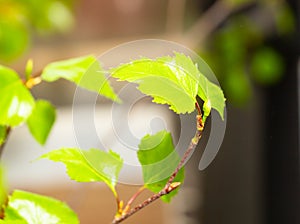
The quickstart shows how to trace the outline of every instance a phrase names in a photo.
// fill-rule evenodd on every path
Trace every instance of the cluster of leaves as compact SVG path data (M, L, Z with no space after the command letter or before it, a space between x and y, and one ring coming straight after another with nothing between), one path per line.
M69 29L73 24L73 17L71 12L72 0L47 0L43 1L33 0L26 0L22 1L16 0L0 0L0 50L0 61L6 61L11 60L19 56L23 53L30 43L32 29L42 34L53 32L63 32Z
M73 82L79 86L98 93L114 101L121 102L111 87L106 76L107 72L102 69L98 61L92 55L58 62L51 63L37 76L32 76L32 62L28 63L26 67L26 80L21 80L16 72L4 66L0 66L0 105L2 109L0 113L0 147L6 139L7 130L26 122L33 137L41 144L45 144L48 135L55 119L55 109L49 102L42 100L35 100L31 94L30 88L42 81L52 82L60 78L66 79ZM174 56L167 56L154 59L142 58L118 66L108 71L112 78L116 78L120 81L137 82L139 91L154 98L152 102L169 105L170 109L179 114L190 113L195 110L196 96L200 97L203 101L203 121L210 113L211 109L217 110L223 119L224 113L225 101L222 90L200 73L197 67L190 58L180 53L174 53ZM111 150L107 151L96 149L83 150L78 148L61 148L43 155L40 159L49 159L56 162L61 162L66 165L67 173L71 179L80 182L104 182L111 190L118 201L118 215L124 214L123 205L120 201L115 187L117 183L119 174L123 165L123 160L119 155ZM141 139L137 156L142 166L144 181L144 187L155 193L161 191L178 165L180 158L174 148L171 134L165 131L161 131L153 135L147 135ZM5 200L0 200L4 209L4 219L0 223L34 223L38 222L47 223L79 223L76 215L65 204L49 198L22 191L15 191L8 199L8 205L3 204ZM184 168L181 168L173 181L181 183L184 181ZM160 198L167 203L177 193L177 189Z
M284 60L278 52L269 44L267 44L269 39L275 36L282 37L292 33L295 27L295 21L292 11L286 2L278 0L273 1L251 0L226 0L225 2L235 7L239 7L252 5L253 6L235 13L229 17L207 42L206 53L202 52L201 54L214 70L218 74L218 78L223 87L229 100L236 105L242 105L250 100L252 93L252 81L262 85L270 85L278 82L283 75L285 64Z

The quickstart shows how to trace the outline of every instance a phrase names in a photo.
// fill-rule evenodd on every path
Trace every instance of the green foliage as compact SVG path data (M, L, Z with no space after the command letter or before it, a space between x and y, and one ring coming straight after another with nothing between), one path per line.
M90 182L101 181L106 183L115 195L117 195L115 188L118 178L118 176L123 164L123 160L121 159L119 155L111 151L107 152L98 149L82 150L74 148L64 148L52 151L40 157L42 158L46 158L56 162L61 162L65 164L67 169L67 173L71 179L80 182Z
M32 135L36 140L38 142L43 145L46 141L49 134L54 123L56 114L55 112L55 108L48 102L43 100L38 100L40 101L36 101L35 106L30 116L27 121L27 125Z
M34 105L34 100L29 90L25 87L15 71L0 65L0 94L1 98L0 105L1 110L0 117L0 125L5 125L14 127L20 124L26 120L30 115L33 109Z
M49 102L42 100L35 101L30 93L30 89L42 81L52 82L62 78L73 82L80 87L96 92L120 103L120 100L111 87L106 77L106 72L101 67L96 58L91 55L52 63L45 67L41 74L41 77L32 75L33 63L29 60L25 69L25 80L21 80L16 72L0 65L0 94L2 98L0 102L0 145L7 139L7 129L26 122L33 137L41 144L45 144L55 120L55 109ZM197 96L203 100L203 120L209 115L212 108L217 110L223 119L225 100L223 93L219 87L208 80L198 69L197 65L188 57L180 53L174 53L174 57L168 56L155 59L139 59L112 69L112 77L122 80L137 83L141 92L153 97L153 102L161 104L168 104L172 110L178 113L189 113L195 110L195 105ZM123 208L123 201L119 199L115 186L118 180L119 174L123 165L123 161L119 155L111 150L107 152L97 149L83 150L75 148L61 148L42 155L41 158L64 163L68 174L71 179L80 182L104 182L112 191L118 202L118 215L124 214L130 206L130 200L125 208ZM170 178L178 166L180 158L173 146L171 134L165 131L161 131L153 135L147 135L141 140L137 154L139 160L142 166L144 186L152 192L157 193L164 189ZM50 198L22 191L16 191L9 198L8 204L5 208L5 217L0 223L28 224L43 223L80 223L71 209L61 202ZM160 198L165 202L169 202L178 193L177 182L182 184L184 180L184 168L182 167L172 182L174 186L170 192ZM7 197L1 182L0 191L0 206Z
M200 73L196 65L192 61L191 59L183 54L175 52L175 56L173 57L168 56L155 59L147 59L145 58L132 61L129 63L120 65L120 66L112 70L112 76L121 80L137 83L139 84L139 90L145 94L153 97L153 102L161 104L168 104L173 111L177 113L190 113L195 110L196 96L200 93L199 97L206 102L209 101L213 108L219 112L222 118L225 105L225 99L222 91L215 85L210 83L204 75Z
M64 203L54 199L48 197L35 194L23 191L17 190L9 197L9 201L7 206L5 209L5 214L4 223L21 223L34 224L41 223L45 224L62 223L70 223L74 224L79 223L79 221L75 213Z
M62 61L54 62L47 65L44 69L42 73L42 78L44 81L51 82L55 81L61 78L63 78L75 83L79 86L88 90L93 91L105 96L110 99L118 101L119 100L110 85L98 61L94 56L83 56L85 57L80 57Z
M171 175L176 168L180 160L179 156L175 150L172 142L172 138L170 133L165 131L161 131L153 135L147 135L143 137L139 145L139 149L137 153L138 158L142 166L144 183L146 188L150 190L155 193L157 193L162 189L163 189ZM183 183L184 179L184 168L182 168L177 175L173 181ZM178 193L178 188L169 194L160 198L165 202L170 202L171 198Z

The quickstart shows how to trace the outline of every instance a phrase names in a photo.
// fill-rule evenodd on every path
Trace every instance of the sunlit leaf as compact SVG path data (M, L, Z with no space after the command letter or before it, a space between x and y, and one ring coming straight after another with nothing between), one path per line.
M42 79L46 81L51 82L55 81L61 78L63 78L75 83L79 86L88 90L96 92L110 99L117 101L119 100L117 96L114 92L110 85L108 80L105 75L99 63L95 57L91 56L86 56L82 57L76 58L50 63L44 69L42 73Z
M204 75L200 73L197 67L190 58L180 53L175 53L174 57L167 56L154 59L150 59L144 58L136 60L126 64L123 64L112 70L112 76L121 80L137 83L140 91L153 97L153 102L161 104L168 104L172 110L178 113L189 113L195 110L196 95L200 93L200 97L205 101L209 100L212 107L218 111L223 119L223 112L225 105L225 100L222 91L209 81ZM201 88L200 92L197 90Z
M27 119L30 115L34 106L34 100L29 90L25 87L15 71L0 65L0 109L1 107L0 114L0 125L15 126L19 125Z
M119 173L123 165L123 161L118 154L112 151L106 152L102 150L94 149L86 150L82 150L74 148L63 148L58 150L54 150L40 157L45 158L57 162L61 162L65 164L67 169L67 173L71 179L80 182L91 182L102 181L106 183L116 196L115 186L117 182Z
M152 192L157 193L164 188L169 178L178 165L180 158L178 154L175 150L172 142L172 138L170 133L165 131L161 131L153 135L146 135L141 141L139 145L139 149L137 153L139 160L142 166L143 176L145 187L152 191ZM165 202L170 202L171 198L177 194L178 188L167 195L160 198ZM173 182L178 182L183 183L184 177L184 167L179 172Z
M177 63L176 59L171 57L162 57L154 60L145 58L136 60L126 64L123 64L113 70L112 71L112 76L121 80L125 80L131 82L139 83L139 90L145 94L152 96L154 102L169 105L171 109L178 113L191 113L195 108L195 99L198 87L197 84L197 79L192 76L200 74L189 74L181 67Z
M38 100L40 101L36 101L36 103L31 115L30 116L27 121L27 125L32 135L39 143L43 145L46 141L49 134L54 123L56 114L55 113L55 109L49 102L42 100Z
M8 221L16 221L16 223L22 223L22 220L27 221L23 223L34 224L43 223L43 224L64 223L70 223L74 224L79 223L79 221L76 215L66 204L62 202L49 197L39 195L23 191L17 190L9 197L9 202L7 207L5 209L5 215L4 224Z

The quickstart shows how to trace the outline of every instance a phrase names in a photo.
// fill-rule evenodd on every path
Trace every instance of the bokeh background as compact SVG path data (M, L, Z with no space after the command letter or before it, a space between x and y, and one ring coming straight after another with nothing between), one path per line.
M188 223L256 224L263 223L282 223L293 224L300 223L299 202L299 130L300 22L300 2L296 0L185 0L52 0L0 0L0 63L12 67L22 74L27 60L33 58L36 73L51 61L89 54L100 54L124 42L147 38L155 38L174 41L192 49L208 62L215 73L227 97L227 128L223 144L218 155L211 165L204 171L198 171L198 164L207 136L205 136L197 151L187 165L187 179L182 192L178 196L175 203L166 206L158 202L125 223ZM78 213L83 223L105 223L109 221L114 209L113 198L109 196L107 189L90 184L85 185L61 181L47 177L38 182L47 183L40 186L27 180L26 176L31 174L17 168L16 161L29 162L25 150L17 148L26 143L33 149L32 154L42 149L27 140L26 130L18 129L11 137L3 158L3 163L8 165L8 179L12 181L11 188L25 188L66 200ZM70 110L75 90L74 86L64 81L59 81L53 84L42 84L33 89L35 97L48 99L60 109L62 117L52 135L61 128L72 123ZM136 190L136 187L121 185L120 189L126 197ZM82 105L89 101L88 94L82 98ZM50 143L45 147L50 148L54 145Z

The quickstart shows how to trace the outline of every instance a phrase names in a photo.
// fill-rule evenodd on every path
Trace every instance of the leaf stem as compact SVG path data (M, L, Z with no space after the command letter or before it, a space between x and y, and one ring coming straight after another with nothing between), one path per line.
M1 157L3 152L9 136L11 131L11 127L7 127L6 130L6 134L4 142L0 145L0 159Z
M146 189L145 186L141 186L143 187L140 187L136 193L131 197L127 203L127 204L124 209L122 213L123 214L125 214L129 211L130 207L136 198Z
M204 127L204 123L202 119L202 113L199 105L197 101L196 100L195 106L198 112L197 116L196 117L197 128L196 132L194 136L191 140L189 145L182 158L178 164L176 168L170 177L167 183L163 189L159 192L153 195L146 200L142 203L131 209L129 211L123 212L122 216L118 217L115 217L111 224L114 224L120 223L140 210L158 199L163 196L168 194L180 186L181 182L173 182L180 169L182 168L184 164L187 160L192 152L193 152L199 141L202 135L202 134ZM136 197L135 195L131 198L135 199ZM135 193L139 196L139 192Z

